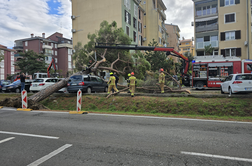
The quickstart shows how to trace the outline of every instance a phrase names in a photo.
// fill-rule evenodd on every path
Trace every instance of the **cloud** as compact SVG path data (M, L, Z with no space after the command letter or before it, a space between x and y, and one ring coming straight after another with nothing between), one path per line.
M72 37L71 29L72 25L71 18L71 2L68 0L56 0L61 4L54 10L58 10L58 14L49 14L50 8L47 2L50 0L34 0L30 1L26 0L10 0L8 1L4 0L0 0L0 44L4 45L10 48L14 46L14 41L18 39L29 38L32 32L35 36L40 36L44 33L46 33L46 37L54 33L55 32L59 32L63 34L67 39Z
M194 35L194 29L192 25L191 27L191 21L192 23L194 19L193 12L193 1L191 0L163 0L163 1L166 6L167 10L165 11L166 17L166 21L164 21L168 24L171 24L178 25L180 29L180 36L181 36L180 40L182 40L182 37L185 37L185 39L191 39Z

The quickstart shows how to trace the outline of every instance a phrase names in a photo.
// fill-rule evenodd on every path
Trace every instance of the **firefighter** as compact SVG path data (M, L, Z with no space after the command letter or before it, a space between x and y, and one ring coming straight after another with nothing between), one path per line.
M159 78L159 82L161 90L161 93L164 93L164 88L165 78L165 74L162 72L164 71L162 67L160 70Z
M116 78L115 77L113 74L113 72L110 73L110 78L108 82L109 86L108 91L108 93L112 93L111 92L113 88L117 93L118 91L118 90L115 85Z
M136 82L137 84L136 77L134 75L134 71L133 73L132 71L131 76L129 79L129 82L130 86L129 84L131 95L131 97L134 97L135 88Z
M129 78L127 80L127 84L129 88L130 83L129 77L130 79L131 74L129 72L128 76ZM128 93L130 93L130 89L128 91Z

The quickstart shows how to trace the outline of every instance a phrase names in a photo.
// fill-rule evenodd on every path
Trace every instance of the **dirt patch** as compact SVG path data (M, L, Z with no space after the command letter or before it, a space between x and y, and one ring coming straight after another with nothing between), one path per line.
M0 105L2 106L11 107L18 108L22 108L22 101L21 97L16 97L14 98L5 98L4 100L0 101ZM41 104L33 101L32 100L28 100L28 108L32 109L33 110L48 110L48 108Z

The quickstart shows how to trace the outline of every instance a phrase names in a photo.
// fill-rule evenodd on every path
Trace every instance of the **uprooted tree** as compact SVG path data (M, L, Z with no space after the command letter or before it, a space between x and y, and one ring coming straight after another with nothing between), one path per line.
M95 75L99 76L99 72L106 71L115 72L119 75L123 75L126 79L128 73L135 71L136 77L140 80L150 77L155 78L152 80L156 80L157 75L153 72L148 73L147 71L151 69L151 64L145 57L142 52L138 51L132 55L130 54L129 50L105 49L95 49L95 43L112 43L128 45L133 41L129 36L125 34L122 28L117 28L116 22L112 22L110 25L107 21L103 21L100 26L100 30L93 34L88 35L89 42L83 47L79 42L75 48L75 52L73 58L75 61L75 65L78 70L79 71L72 75L81 74L87 74L92 73ZM70 76L51 86L44 89L28 98L28 103L37 103L43 100L55 92L62 88L67 86ZM144 86L138 86L137 89L146 91L151 92L160 92L159 86L157 81L151 81L150 84L141 84ZM165 86L166 92L188 92L184 90L176 90L172 90L169 86ZM178 86L179 83L167 73L168 77L167 80L177 82ZM93 59L93 63L88 66L84 65ZM148 59L154 59L149 54ZM121 86L126 88L123 90L127 90L126 86ZM28 105L28 107L32 107Z

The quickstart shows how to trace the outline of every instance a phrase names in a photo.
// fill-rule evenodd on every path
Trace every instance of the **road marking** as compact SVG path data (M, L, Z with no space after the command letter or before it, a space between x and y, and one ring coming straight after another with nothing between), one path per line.
M38 137L42 138L55 139L59 139L59 137L48 136L40 135L30 134L22 133L10 132L4 131L0 131L0 133L5 134L19 135L23 136Z
M63 146L56 150L41 158L26 166L36 166L44 162L54 156L58 154L68 148L72 146L72 144L67 144Z
M209 154L199 153L189 152L185 152L181 151L181 154L193 155L198 156L208 157L217 158L230 160L243 161L248 162L252 162L252 159L242 158L235 157L225 156L217 155Z
M124 115L108 114L100 114L94 113L90 113L86 116L92 115L107 116L111 116L126 117L144 118L157 119L161 119L176 120L191 121L196 121L211 122L229 123L233 123L246 124L252 124L252 122L246 122L234 121L230 121L214 120L199 119L183 118L179 118L163 117L147 116L138 116L128 115Z
M16 137L11 137L0 141L0 143L2 143L6 142L15 138Z

